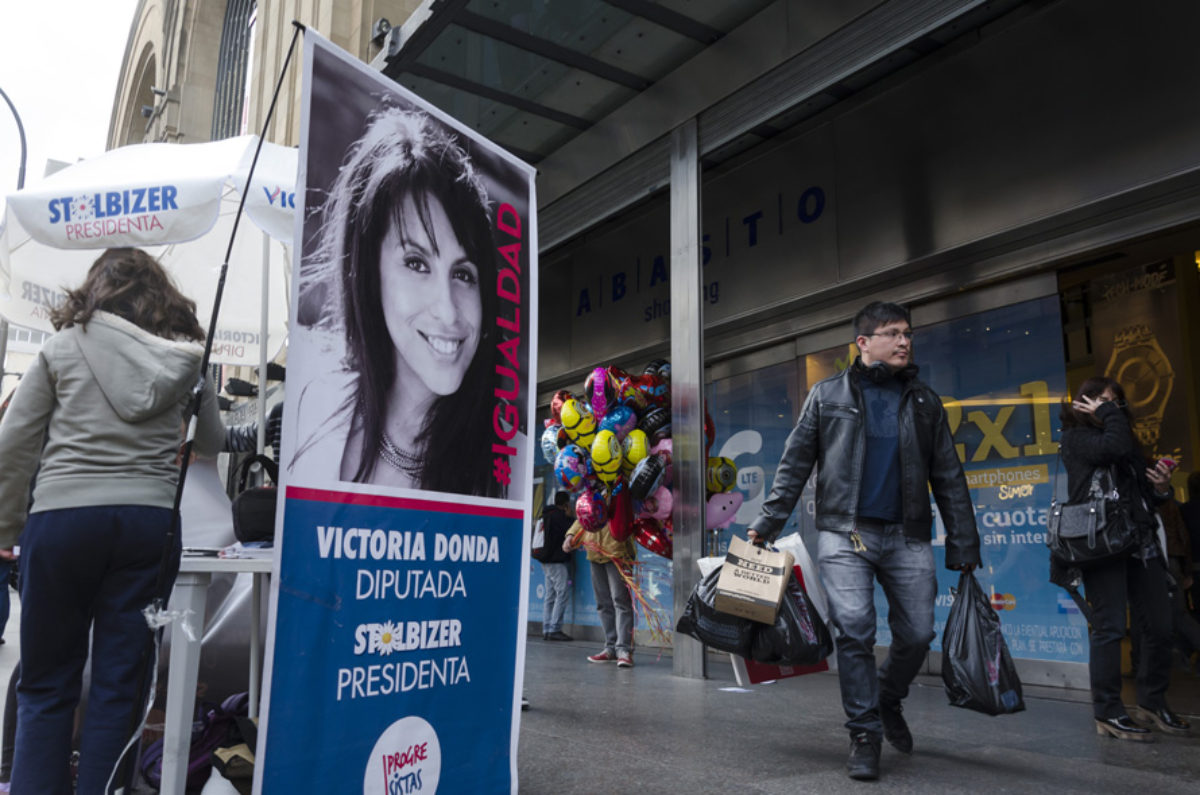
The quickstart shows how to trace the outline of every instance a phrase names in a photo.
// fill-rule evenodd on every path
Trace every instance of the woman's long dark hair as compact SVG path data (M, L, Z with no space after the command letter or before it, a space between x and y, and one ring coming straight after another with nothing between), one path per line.
M341 322L347 345L346 367L356 374L357 382L351 405L352 430L361 429L363 444L352 480L362 483L371 477L378 462L388 400L396 375L393 345L382 309L380 278L381 243L393 225L404 235L403 207L411 199L423 228L434 246L438 245L431 220L430 202L440 202L469 260L477 266L482 308L479 345L457 391L435 400L416 439L424 459L420 487L425 489L499 497L506 491L494 480L491 465L492 406L495 402L497 253L493 241L485 189L466 154L451 134L423 113L389 107L372 114L367 130L351 150L326 202L317 267L340 285ZM327 317L323 325L335 327L340 323Z
M1128 402L1123 387L1115 380L1106 376L1094 376L1088 378L1081 384L1076 398L1081 397L1097 398L1107 390L1110 390L1116 399L1117 406L1125 415L1131 427L1134 419L1128 407ZM1089 415L1082 414L1074 409L1072 398L1068 396L1064 401L1060 416L1064 430L1071 427L1086 426L1096 424Z
M106 249L92 265L84 282L78 288L66 290L66 300L50 313L51 322L56 330L78 325L84 328L97 310L117 315L154 335L174 340L189 339L202 342L206 336L195 315L196 303L179 292L162 266L149 254L138 248L125 247Z

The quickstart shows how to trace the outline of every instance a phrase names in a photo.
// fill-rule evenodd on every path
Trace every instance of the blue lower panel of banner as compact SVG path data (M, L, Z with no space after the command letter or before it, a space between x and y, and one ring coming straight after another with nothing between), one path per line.
M522 522L519 512L429 502L423 511L387 505L289 498L286 509L263 779L266 793L454 793L510 791L516 643L520 593Z

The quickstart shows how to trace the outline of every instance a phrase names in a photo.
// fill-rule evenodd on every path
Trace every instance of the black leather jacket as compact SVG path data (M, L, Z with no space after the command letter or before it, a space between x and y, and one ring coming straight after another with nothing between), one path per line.
M848 533L855 529L865 446L864 416L865 409L859 384L864 369L859 359L849 369L817 383L808 394L795 427L789 436L770 493L751 529L771 540L777 537L796 505L815 464L818 468L816 491L816 526L820 530ZM971 499L939 396L916 378L917 367L911 365L898 375L904 384L899 411L899 427L904 535L924 541L930 540L933 522L928 490L933 492L946 529L946 566L953 569L967 563L980 565L979 538Z

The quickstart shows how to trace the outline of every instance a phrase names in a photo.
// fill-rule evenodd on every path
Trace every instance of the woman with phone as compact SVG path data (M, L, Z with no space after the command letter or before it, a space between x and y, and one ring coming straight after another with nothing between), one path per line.
M1168 734L1187 735L1191 727L1167 706L1165 695L1170 678L1171 614L1164 561L1156 537L1155 506L1169 498L1170 467L1162 461L1149 468L1132 431L1132 419L1122 386L1110 377L1091 377L1082 384L1075 399L1062 410L1061 455L1068 477L1069 504L1087 501L1094 470L1105 469L1113 473L1110 488L1117 492L1128 520L1138 529L1139 541L1130 553L1082 567L1085 595L1092 609L1089 655L1089 673L1097 734L1146 743L1155 739L1150 730L1130 717L1121 699L1120 645L1125 635L1127 604L1137 625L1143 628L1142 659L1137 672L1137 715L1142 722Z

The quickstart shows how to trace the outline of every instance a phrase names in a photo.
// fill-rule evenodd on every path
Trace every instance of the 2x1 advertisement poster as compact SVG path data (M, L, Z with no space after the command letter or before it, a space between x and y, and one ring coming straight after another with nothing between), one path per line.
M517 791L516 761L526 616L532 403L536 355L536 234L533 169L309 31L305 43L297 232L300 254L293 284L277 554L279 570L272 587L263 736L259 741L255 791L378 794Z

